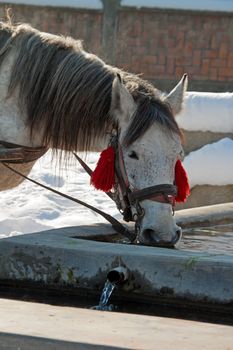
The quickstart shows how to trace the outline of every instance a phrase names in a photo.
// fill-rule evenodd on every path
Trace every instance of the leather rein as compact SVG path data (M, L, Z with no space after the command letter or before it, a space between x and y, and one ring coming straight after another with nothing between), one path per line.
M44 155L48 149L45 147L27 147L3 141L0 141L0 162L11 171L37 185L75 202L84 206L96 212L110 222L115 231L127 237L131 242L135 241L140 222L145 213L143 208L141 207L140 202L146 199L162 203L170 204L174 214L175 198L177 192L177 188L175 185L167 184L163 184L147 187L143 189L137 189L131 188L125 168L122 149L117 136L113 136L110 145L114 148L115 154L115 163L116 183L113 192L108 192L107 195L115 202L125 221L135 221L135 232L129 231L127 228L114 218L108 214L80 200L67 195L48 186L42 184L32 179L11 167L8 163L16 164L20 164L34 161ZM92 171L84 161L75 153L73 153L76 158L89 175L91 176ZM132 208L134 208L134 214Z

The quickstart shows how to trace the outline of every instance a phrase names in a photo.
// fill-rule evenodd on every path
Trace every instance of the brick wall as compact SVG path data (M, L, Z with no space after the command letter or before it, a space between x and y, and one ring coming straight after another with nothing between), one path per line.
M101 44L102 13L101 11L95 10L82 10L66 8L44 7L31 6L27 5L0 4L0 18L5 19L5 11L9 6L12 10L14 22L25 22L30 24L40 30L57 34L68 35L83 41L85 48L97 54L100 54Z
M119 16L117 61L117 65L121 66L126 69L139 73L143 72L145 77L151 80L171 80L178 79L183 73L187 72L191 81L208 82L209 84L218 82L220 86L225 84L233 89L233 14L223 13L206 13L189 11L163 10L153 10L121 9Z
M142 9L119 7L119 0L114 1L118 1L117 10L114 15L117 24L115 28L107 27L103 30L103 26L108 16L99 10L83 10L63 8L41 7L21 5L10 5L13 10L15 21L27 22L41 30L75 37L84 40L84 47L102 57L109 62L134 73L143 73L144 77L155 83L159 88L168 90L181 76L184 72L188 72L191 89L206 91L233 91L233 13L219 13L154 9ZM4 17L6 5L0 3L0 18ZM111 41L113 34L116 39ZM115 53L113 60L111 52Z

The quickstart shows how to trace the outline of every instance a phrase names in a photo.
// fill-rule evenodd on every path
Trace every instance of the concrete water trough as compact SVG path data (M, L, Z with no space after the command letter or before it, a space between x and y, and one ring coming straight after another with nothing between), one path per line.
M120 266L126 267L129 272L129 278L115 293L119 301L149 303L150 309L153 304L165 303L175 305L180 309L185 305L189 305L193 308L202 306L212 308L214 312L221 309L233 319L233 211L233 203L177 212L177 221L184 226L184 234L181 244L175 249L158 248L127 244L117 243L118 237L107 223L85 226L78 226L57 229L7 238L0 241L0 289L26 287L41 290L59 290L60 294L67 292L76 298L91 295L98 300L107 275L112 268Z

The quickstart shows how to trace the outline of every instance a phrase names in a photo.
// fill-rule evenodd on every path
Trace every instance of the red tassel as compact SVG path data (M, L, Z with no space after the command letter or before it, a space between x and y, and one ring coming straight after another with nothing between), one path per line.
M177 195L174 199L178 202L185 202L187 198L190 194L190 188L188 179L187 174L180 160L179 159L176 163L175 168L175 183L177 187Z
M101 190L105 192L107 192L111 190L115 183L115 170L114 166L115 158L115 152L113 147L108 147L107 149L103 150L101 154L96 167L92 174L91 179L91 183L96 189Z

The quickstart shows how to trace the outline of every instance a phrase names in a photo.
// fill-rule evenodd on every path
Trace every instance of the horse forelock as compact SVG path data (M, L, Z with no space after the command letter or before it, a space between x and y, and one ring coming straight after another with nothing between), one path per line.
M126 74L126 85L128 89L134 98L137 105L137 109L132 117L128 127L125 134L123 142L125 146L129 146L139 138L144 135L154 122L164 127L164 130L170 132L178 134L182 141L182 133L176 121L173 113L171 109L169 104L164 101L162 93L154 88L150 83L141 79L137 76Z

